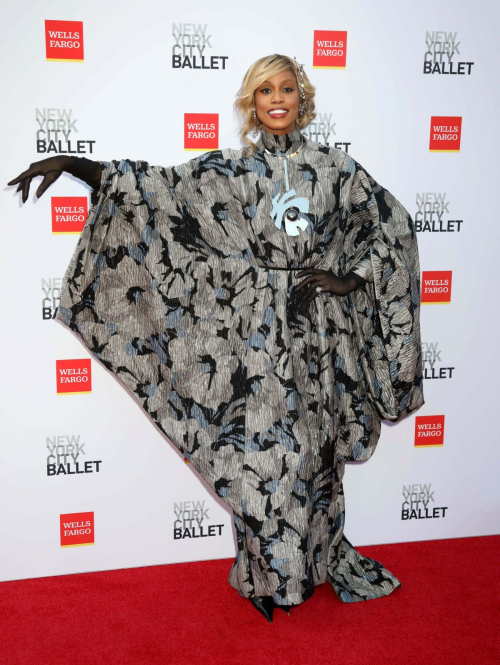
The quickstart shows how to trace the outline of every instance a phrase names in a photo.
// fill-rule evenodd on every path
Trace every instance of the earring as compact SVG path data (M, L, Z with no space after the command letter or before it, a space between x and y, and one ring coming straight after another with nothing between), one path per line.
M257 120L257 115L255 107L253 109L253 116L255 121L255 125L253 133L253 136L256 137L258 136L257 126L258 118Z

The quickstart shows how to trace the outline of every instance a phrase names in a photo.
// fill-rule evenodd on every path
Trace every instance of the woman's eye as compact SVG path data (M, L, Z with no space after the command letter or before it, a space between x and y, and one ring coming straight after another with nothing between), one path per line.
M265 88L260 91L262 94L266 94L272 91L271 90L270 88ZM291 87L288 86L283 89L284 92L292 92L295 90Z

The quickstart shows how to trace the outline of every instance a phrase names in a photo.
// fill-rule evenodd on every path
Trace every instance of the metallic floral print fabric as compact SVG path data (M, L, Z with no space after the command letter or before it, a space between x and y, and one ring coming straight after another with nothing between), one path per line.
M346 461L367 460L374 452L380 433L380 418L398 420L423 405L419 316L420 272L414 223L399 202L346 153L308 141L297 128L285 136L262 133L255 156L245 158L243 149L208 152L179 166L167 168L129 160L105 162L100 189L92 193L92 208L64 279L58 319L80 335L87 348L130 389L154 421L233 510L239 551L228 580L242 596L270 595L280 604L299 604L312 595L315 586L328 580L341 601L352 602L388 594L401 583L377 562L362 556L343 536L344 512L342 478ZM342 275L353 269L367 282L345 298L323 293L310 303L290 291L300 281L296 268L323 268ZM290 197L272 218L273 199L287 190L283 155L299 150L287 163L289 184L295 197L309 200L308 213L300 212L298 235L288 233L281 215L295 200Z

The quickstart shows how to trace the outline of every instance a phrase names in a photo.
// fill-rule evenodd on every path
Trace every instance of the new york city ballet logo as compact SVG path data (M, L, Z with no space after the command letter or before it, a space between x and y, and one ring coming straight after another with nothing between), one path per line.
M435 380L452 379L454 375L455 367L444 365L442 357L442 351L437 342L422 342L423 377L425 379Z
M67 21L45 20L46 61L52 61L75 62L84 62L83 22L79 21Z
M462 121L462 117L448 116L431 116L430 131L429 152L460 152Z
M401 513L401 520L405 521L415 519L437 519L445 517L448 507L438 507L434 506L435 500L434 496L435 492L432 488L431 483L427 484L412 484L403 486L403 499Z
M82 513L60 514L60 532L61 548L94 545L95 540L94 535L94 512L80 512Z
M314 34L313 61L313 68L332 69L346 69L347 40L347 31L316 31L315 29Z
M209 509L205 507L205 500L201 501L187 501L174 503L174 511L173 536L174 540L193 539L207 537L221 536L224 524L209 524Z
M474 62L470 62L461 61L461 43L457 38L457 32L433 31L426 31L425 42L425 51L423 69L423 74L454 75L470 75Z
M199 113L184 113L184 150L189 151L204 151L217 150L219 143L219 118L218 114Z
M443 233L460 232L464 220L458 219L448 219L450 202L446 200L446 193L425 192L423 193L417 193L416 198L417 212L414 214L415 228L417 232Z
M83 459L82 456L87 457L87 453L85 449L87 444L81 441L81 435L66 434L64 435L55 435L46 437L46 447L48 454L46 460L46 475L50 477L79 475L82 474L99 473L102 464L102 460L91 460Z
M445 415L433 415L431 416L416 416L415 421L415 431L414 446L417 448L442 447L444 443L444 435Z
M178 23L180 24L172 24L172 31L174 42L172 49L172 68L186 68L198 70L213 70L220 69L225 70L228 56L220 55L213 55L206 49L212 49L213 47L211 42L213 35L207 33L207 24Z
M52 227L52 233L57 235L66 234L80 234L83 229L88 213L88 201L86 197L51 197Z
M348 155L348 150L351 143L340 138L337 134L336 127L337 123L332 121L333 113L318 113L315 119L305 128L301 130L302 134L312 141L321 144L338 149L344 150Z
M55 319L60 304L62 280L62 277L48 277L46 278L42 278L41 282L43 295L42 298L42 320L51 320Z
M74 359L56 360L56 371L57 395L76 394L87 394L91 393L91 358L86 359Z
M426 304L451 304L452 271L422 271L421 303Z
M83 139L73 136L79 133L77 126L78 119L74 118L72 109L46 108L35 108L35 119L38 126L36 133L36 153L42 153L65 154L75 155L92 154L95 140Z

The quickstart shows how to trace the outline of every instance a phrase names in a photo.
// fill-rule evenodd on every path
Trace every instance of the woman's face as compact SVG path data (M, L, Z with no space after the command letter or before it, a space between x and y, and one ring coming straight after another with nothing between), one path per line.
M295 127L297 116L298 118L299 95L296 77L292 71L286 70L271 77L261 84L255 91L254 96L256 113L258 118L266 130L275 134L283 134L291 132Z

